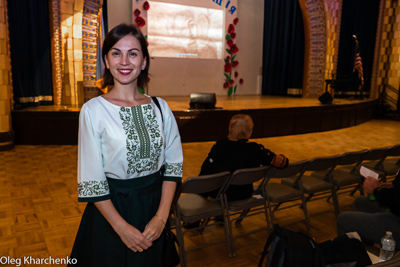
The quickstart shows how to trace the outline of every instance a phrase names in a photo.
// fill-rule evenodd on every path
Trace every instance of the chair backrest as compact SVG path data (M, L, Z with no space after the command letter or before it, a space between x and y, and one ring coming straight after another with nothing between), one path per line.
M387 154L391 147L384 147L380 148L377 148L369 149L363 158L363 161L370 161L379 160L379 162L381 162L386 158Z
M386 156L400 156L400 144L399 144L392 146L388 151Z
M342 154L338 160L337 163L337 165L353 165L353 164L357 165L362 162L362 160L364 156L368 151L368 149L364 149L366 150L347 152Z
M337 155L322 157L316 157L311 159L304 169L303 172L308 171L319 171L328 170L328 168L331 172L336 166L337 162L341 155L337 153Z
M259 166L261 167L249 168L239 169L234 172L233 173L229 183L229 185L240 185L251 184L258 181L262 179L266 176L267 171L272 167L268 166Z
M226 184L229 180L231 175L230 172L226 171L215 174L196 176L187 178L182 184L180 188L180 193L193 193L198 194L212 191L221 188L220 192L224 188Z
M300 174L304 168L309 162L309 160L304 160L292 163L291 163L285 168L281 169L277 168L272 168L272 169L268 174L268 180L272 178L282 178L291 177Z

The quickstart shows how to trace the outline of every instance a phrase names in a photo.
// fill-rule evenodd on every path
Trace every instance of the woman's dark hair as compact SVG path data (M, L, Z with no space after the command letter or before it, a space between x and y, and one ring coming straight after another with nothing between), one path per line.
M138 87L143 89L147 86L150 61L149 53L147 47L147 41L138 27L134 25L120 24L115 27L107 34L103 43L102 54L102 58L105 65L106 65L105 61L105 57L111 49L116 43L127 35L131 35L137 39L140 43L143 55L146 61L146 65L144 70L142 70L137 80ZM114 79L109 69L105 66L105 71L104 69L102 88L104 88L110 85L114 85Z

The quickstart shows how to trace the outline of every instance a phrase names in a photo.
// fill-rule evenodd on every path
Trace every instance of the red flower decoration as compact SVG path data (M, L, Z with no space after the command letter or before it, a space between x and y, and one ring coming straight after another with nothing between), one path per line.
M238 77L238 72L235 71L235 75L234 73L235 78Z
M149 1L147 1L143 3L143 6L144 10L149 10L150 6L148 2Z
M239 20L238 18L235 18L233 22L236 26Z
M229 62L231 58L230 56L227 56L226 59L227 62Z
M225 82L223 86L225 89L229 87L229 83L227 82Z
M231 46L233 45L233 41L231 39L227 41L227 43L230 47Z
M231 53L234 54L238 52L239 50L235 44L233 44L230 49Z
M228 33L230 33L230 34L235 32L235 28L231 23L228 28Z
M238 61L233 61L232 63L232 67L236 67L239 63Z
M232 68L231 64L227 63L226 65L225 63L224 70L226 72L230 72Z
M139 9L135 9L134 12L134 14L137 18L141 13L141 11Z
M143 27L145 25L145 21L142 17L138 16L138 18L137 16L135 20L136 24L140 27Z
M230 34L231 38L234 39L235 39L236 35L237 34L233 32L233 33Z
M240 79L239 82L241 84L243 84L244 81L242 80L244 79Z
M234 80L231 79L229 83L230 83L230 85L234 84Z

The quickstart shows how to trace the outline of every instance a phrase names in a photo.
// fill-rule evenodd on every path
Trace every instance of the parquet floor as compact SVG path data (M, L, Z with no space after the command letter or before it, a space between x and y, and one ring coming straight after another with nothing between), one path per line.
M77 203L76 182L77 146L16 146L13 150L0 152L0 265L9 266L65 266L65 264L56 264L54 259L65 260L71 249L85 204ZM259 139L255 140L275 152L286 155L292 162L317 156L325 156L369 148L388 146L400 143L400 121L374 120L354 127L321 133ZM267 237L267 230L236 240L237 255L234 259L228 257L224 243L188 253L188 266L257 266L260 253ZM319 242L334 238L336 234L335 218L332 205L323 200L310 203L309 208L311 215L311 234ZM202 163L214 142L183 143L184 157L184 179L198 174ZM276 214L278 223L294 230L302 231L306 229L301 210L296 207ZM186 245L200 244L204 241L224 237L223 227L213 227L201 234L189 234L186 239ZM265 218L260 215L243 221L241 226L234 227L234 232L238 233L265 225ZM338 199L342 210L350 210L353 198L342 194ZM53 259L53 264L39 264L29 265L24 263L24 256L28 260Z

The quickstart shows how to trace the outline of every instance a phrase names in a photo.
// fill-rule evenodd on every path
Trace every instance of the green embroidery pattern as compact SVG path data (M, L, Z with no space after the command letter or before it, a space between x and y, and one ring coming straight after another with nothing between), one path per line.
M83 181L79 183L78 184L78 196L82 197L93 196L100 196L109 193L109 186L107 181Z
M158 160L161 154L163 143L163 139L157 122L155 112L149 103L148 105L136 106L128 108L122 107L119 112L123 128L127 137L126 146L128 151L127 155L128 167L127 173L130 174L137 172L156 170Z
M182 162L180 163L166 163L165 166L165 175L168 176L182 176L182 168L183 164Z

